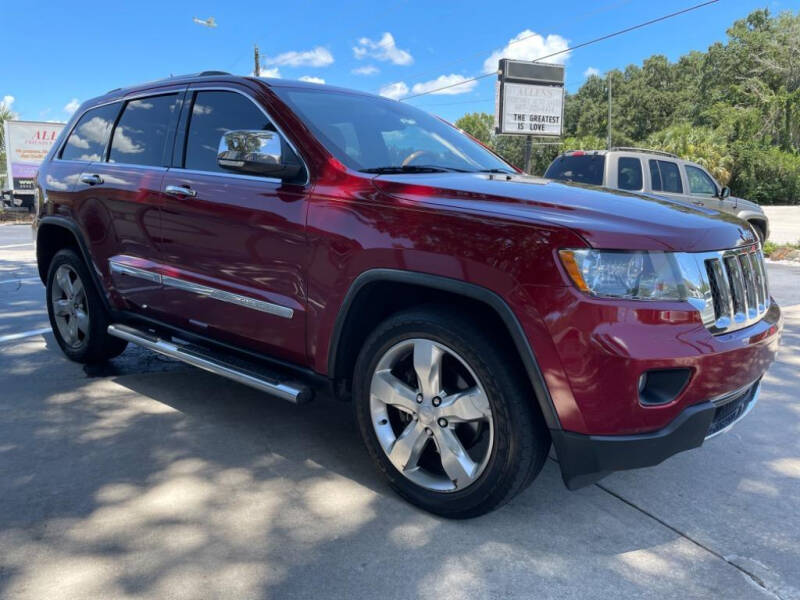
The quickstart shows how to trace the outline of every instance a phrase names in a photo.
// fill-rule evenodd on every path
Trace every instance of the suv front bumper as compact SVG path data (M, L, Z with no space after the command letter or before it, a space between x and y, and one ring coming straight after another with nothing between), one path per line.
M690 406L682 411L671 423L657 431L631 435L589 435L560 430L550 430L565 484L571 491L595 482L612 472L656 465L674 454L700 446L707 440L726 431L750 412L758 400L761 383L760 379L752 384L718 398Z

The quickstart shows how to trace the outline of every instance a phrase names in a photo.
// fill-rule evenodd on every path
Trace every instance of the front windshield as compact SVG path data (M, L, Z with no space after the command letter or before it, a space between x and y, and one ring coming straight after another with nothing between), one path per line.
M496 171L513 173L514 169L495 155L460 131L428 113L403 103L373 96L359 95L332 91L277 87L273 89L305 123L333 156L349 167L357 170L366 171L424 168L458 171Z

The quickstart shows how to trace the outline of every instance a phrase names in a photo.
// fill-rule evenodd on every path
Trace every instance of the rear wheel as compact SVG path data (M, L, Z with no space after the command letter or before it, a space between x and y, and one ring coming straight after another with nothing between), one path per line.
M105 330L110 323L104 307L83 262L72 249L62 249L53 257L48 270L46 295L49 319L56 339L64 354L73 361L84 363L99 362L115 357L122 353L127 345L126 341L109 336Z
M357 362L354 383L354 399L362 435L373 459L396 491L411 502L429 511L451 518L466 518L481 515L505 503L525 487L539 472L547 455L550 439L529 388L506 351L484 335L467 317L443 310L426 309L406 312L389 318L374 331L365 343Z

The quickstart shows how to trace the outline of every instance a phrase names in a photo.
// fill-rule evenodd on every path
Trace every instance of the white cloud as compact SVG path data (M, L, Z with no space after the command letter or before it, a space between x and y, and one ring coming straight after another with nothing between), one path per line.
M409 94L409 88L405 82L399 81L401 82L394 82L381 87L378 93L382 96L396 100Z
M600 72L597 68L593 67L589 67L583 72L584 77L588 78L592 76L599 76Z
M359 75L369 76L376 74L380 71L376 66L372 65L364 65L366 66L356 68L351 71L352 74Z
M1 103L5 108L10 110L12 105L15 101L15 97L11 95L5 95L2 99Z
M371 57L377 60L391 62L397 65L409 65L413 63L413 58L408 51L397 48L394 37L391 33L387 32L377 41L365 37L360 39L357 46L353 47L354 56L358 59L362 59L366 57Z
M64 111L69 114L73 114L80 106L80 102L77 98L73 98L71 101L64 106Z
M497 71L499 59L506 58L532 61L568 48L568 40L557 34L551 34L545 37L526 29L510 40L504 48L495 51L484 61L484 72ZM563 64L569 56L568 52L553 57L546 60L548 62Z
M272 68L264 68L260 69L260 73L259 77L266 78L281 78L280 70L276 67ZM255 77L255 71L250 74L251 77Z
M313 76L302 76L298 79L301 81L312 83L323 84L325 84L325 80L322 78L317 77Z
M442 75L433 80L414 84L411 90L414 94L430 93L436 95L455 95L469 92L477 85L477 81L473 80L468 81L464 76L453 74L448 75ZM462 85L453 85L465 81Z
M334 59L329 50L321 46L318 46L310 50L304 51L291 51L283 53L265 60L267 64L296 67L303 66L324 67L333 63Z

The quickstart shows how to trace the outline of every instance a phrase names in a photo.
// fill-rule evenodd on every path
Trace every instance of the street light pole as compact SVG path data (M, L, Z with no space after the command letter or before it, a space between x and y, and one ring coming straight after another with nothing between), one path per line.
M608 111L607 134L607 149L611 150L612 136L612 88L611 71L609 71L607 76L608 98Z
M259 49L257 45L258 44L254 44L254 77L260 77L260 62Z

